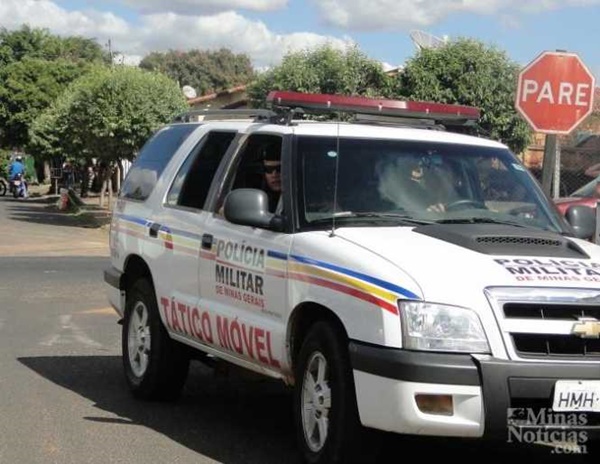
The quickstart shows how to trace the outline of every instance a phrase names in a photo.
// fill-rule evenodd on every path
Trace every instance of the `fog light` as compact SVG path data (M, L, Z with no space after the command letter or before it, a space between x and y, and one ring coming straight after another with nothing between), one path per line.
M453 400L451 395L420 394L416 394L415 397L416 403L420 411L424 413L431 414L449 416L453 416Z

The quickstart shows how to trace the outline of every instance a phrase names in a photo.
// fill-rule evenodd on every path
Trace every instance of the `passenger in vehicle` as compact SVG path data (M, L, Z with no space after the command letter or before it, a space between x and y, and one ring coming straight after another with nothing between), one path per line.
M380 194L383 198L392 202L400 209L407 211L425 211L441 212L445 211L445 207L438 197L440 185L433 177L429 167L425 168L423 160L416 157L396 157L391 161L386 162L379 166L378 172L379 176L379 184L378 189Z
M277 144L269 144L262 148L263 178L263 190L267 193L269 200L269 211L273 213L277 212L280 201L282 187L281 172L281 154Z

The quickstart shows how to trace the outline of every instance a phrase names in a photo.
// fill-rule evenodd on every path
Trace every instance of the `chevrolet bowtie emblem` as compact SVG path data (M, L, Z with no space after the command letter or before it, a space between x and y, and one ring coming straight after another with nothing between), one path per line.
M587 339L595 339L600 338L600 321L594 318L588 317L580 317L577 323L574 324L571 333L576 336Z

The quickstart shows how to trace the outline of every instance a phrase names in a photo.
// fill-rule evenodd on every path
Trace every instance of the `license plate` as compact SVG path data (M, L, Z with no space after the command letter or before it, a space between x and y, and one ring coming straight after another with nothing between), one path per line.
M555 389L553 401L553 410L562 412L573 411L583 411L596 412L600 411L600 381L588 380L558 380L555 385Z

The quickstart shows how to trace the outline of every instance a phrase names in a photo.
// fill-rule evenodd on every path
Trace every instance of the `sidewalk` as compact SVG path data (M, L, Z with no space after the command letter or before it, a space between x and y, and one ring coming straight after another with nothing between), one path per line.
M30 186L28 199L15 199L10 196L0 197L0 257L17 257L32 256L39 257L62 256L99 256L106 257L110 256L108 226L111 215L107 208L99 208L99 198L84 199L81 204L63 211L59 207L60 195L51 195L49 185Z
M105 198L105 207L100 208L100 198L99 194L91 193L87 198L81 198L76 191L70 190L67 208L63 210L60 208L61 200L60 194L50 194L50 185L38 185L36 186L31 186L29 193L31 199L36 199L45 200L50 205L54 207L56 211L64 215L65 225L77 226L88 228L105 228L110 224L111 216L111 211L108 207L108 198Z

